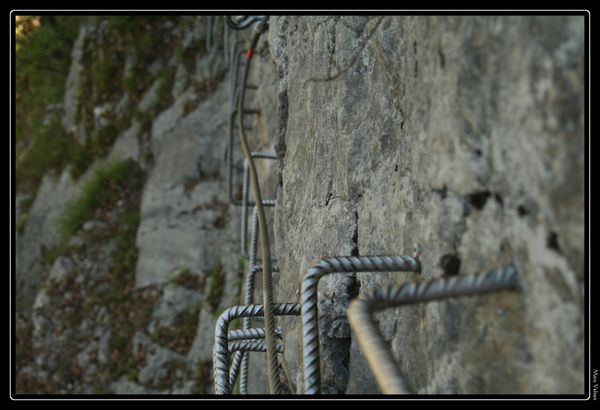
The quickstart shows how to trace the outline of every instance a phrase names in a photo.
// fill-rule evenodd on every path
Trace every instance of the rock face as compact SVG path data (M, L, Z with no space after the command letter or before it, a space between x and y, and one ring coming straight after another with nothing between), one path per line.
M283 270L277 300L298 300L298 286L312 259L331 255L410 254L414 243L423 245L422 274L356 274L361 293L380 287L453 274L474 274L514 262L522 276L523 290L518 293L477 297L402 308L378 314L379 325L393 349L411 391L419 393L583 392L583 69L583 17L345 17L293 18L272 18L269 39L280 80L279 112L283 114L279 146L284 148L280 207L276 209L286 251L278 256ZM357 284L340 274L323 280L319 291L324 389L328 392L366 393L376 391L359 349L347 330L335 332L344 320L343 304ZM297 321L285 331L287 365L297 389L300 384L300 335Z
M63 210L78 192L74 182L67 170L58 177L49 175L45 176L39 189L32 207L29 212L28 221L22 234L18 236L16 247L16 274L17 310L30 311L40 285L43 261L46 251L57 244L58 240L57 226Z
M228 207L227 193L223 188L219 157L216 152L222 153L225 148L226 125L222 120L226 115L226 90L222 86L215 96L206 104L201 104L196 110L180 121L181 114L168 114L178 109L177 103L158 117L153 125L152 144L154 155L154 165L149 174L141 205L141 221L137 239L140 255L136 271L136 285L141 286L162 282L176 276L182 269L195 269L199 266L210 269L218 264L221 257L218 253L227 239L227 230L214 228L216 224L224 228ZM197 246L205 242L208 246Z
M415 244L422 245L422 273L340 274L324 277L318 288L323 393L331 394L380 392L349 325L345 312L352 298L377 288L400 285L408 281L486 272L511 263L521 272L521 291L409 306L377 313L377 319L411 391L418 393L582 393L584 386L583 296L584 266L584 134L584 22L582 17L272 17L257 47L249 80L257 89L248 91L246 106L261 112L246 118L252 151L276 152L280 160L256 160L264 198L276 199L277 206L267 209L272 251L280 271L274 276L276 302L299 302L301 279L319 257L359 255L410 255ZM225 308L241 303L243 272L249 268L240 255L240 208L229 205L226 158L231 80L222 44L249 39L250 32L226 33L221 18L213 21L208 50L190 52L192 46L206 41L206 19L199 16L187 26L167 26L179 51L160 64L173 69L173 81L167 91L159 80L149 82L135 109L152 118L136 118L120 133L107 156L75 182L68 172L44 179L17 245L17 293L20 329L31 333L31 359L18 365L19 374L35 392L212 393L212 349L216 319ZM67 253L45 267L41 248L57 244L56 223L67 205L103 162L126 159L137 163L143 175L135 205L140 217L130 244L135 260L122 283L111 278L115 255L123 251L114 219L92 218L69 242ZM74 46L65 102L65 127L77 129L80 83L85 80L82 48L99 34L84 25ZM279 357L292 392L302 392L300 318L280 318L286 352ZM267 393L265 353L250 354L249 392ZM235 194L241 191L242 156L236 131L234 137ZM109 216L123 211L133 201L128 196L111 205ZM125 93L111 110L130 104L133 97ZM166 95L173 102L157 112L152 111ZM262 303L261 280L258 276L254 301ZM114 313L124 308L133 317L125 321ZM102 296L108 292L117 294L115 301Z

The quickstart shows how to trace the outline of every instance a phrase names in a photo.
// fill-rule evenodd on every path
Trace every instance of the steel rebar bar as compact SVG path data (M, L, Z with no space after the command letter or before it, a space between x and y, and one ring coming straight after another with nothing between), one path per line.
M247 224L249 200L249 169L247 160L244 161L243 176L242 207L241 228L241 244L240 244L242 255L246 258L248 258L247 245ZM252 152L251 154L252 158L269 159L277 159L277 155L265 152ZM274 199L263 200L263 207L266 203L268 206L275 206L276 200Z
M246 352L266 352L266 343L262 340L246 340L242 341L238 341L231 343L229 343L228 348L230 353L239 352L237 351ZM282 345L276 345L276 349L278 353L283 353L284 349Z
M303 364L304 390L306 394L320 394L321 389L320 380L320 362L318 320L318 284L320 279L327 274L336 273L361 272L386 272L397 271L420 272L421 267L417 252L414 257L406 256L372 256L338 257L323 259L317 264L310 267L302 282L302 318L303 340Z
M232 360L232 365L230 371L230 384L233 386L237 378L239 369L241 364L240 387L240 394L247 394L248 354L237 351ZM262 270L262 266L251 265L251 268L246 275L245 283L244 302L245 305L253 304L254 300L254 287L255 275ZM251 329L251 318L246 316L243 320L242 330ZM278 272L278 268L274 266L272 269L273 272ZM276 336L277 334L278 327L276 328Z
M265 334L264 332L264 328L249 328L247 329L236 329L228 331L228 342L243 340L256 339L263 339ZM281 328L276 328L275 332L279 339L282 337L282 332Z
M213 348L213 368L215 391L216 394L230 394L230 387L228 375L228 364L229 358L228 341L227 337L228 333L228 328L231 321L237 318L261 316L265 313L264 305L244 305L240 306L234 306L227 309L219 316L215 328L215 340ZM279 316L283 316L287 315L296 316L300 314L300 304L288 303L286 304L274 304L273 314Z
M357 337L358 342L377 381L384 394L406 394L408 390L394 358L373 318L373 313L382 309L443 299L494 292L509 289L517 289L519 282L519 274L513 265L507 267L482 274L457 276L449 278L438 278L423 282L413 283L408 283L396 288L377 289L370 294L363 295L351 302L348 312L351 327Z

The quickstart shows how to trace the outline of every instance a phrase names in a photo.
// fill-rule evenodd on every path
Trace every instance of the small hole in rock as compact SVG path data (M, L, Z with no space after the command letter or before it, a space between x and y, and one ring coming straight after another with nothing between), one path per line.
M439 264L443 271L445 276L453 276L459 273L461 261L456 254L444 254L440 259Z
M517 208L518 215L521 217L524 217L528 215L529 213L529 212L525 206L521 205Z
M479 191L471 194L467 197L472 206L480 210L485 206L485 204L490 196L491 195L489 191Z
M559 241L558 236L553 230L549 235L547 239L547 244L548 248L552 249L558 253L562 253L559 245Z

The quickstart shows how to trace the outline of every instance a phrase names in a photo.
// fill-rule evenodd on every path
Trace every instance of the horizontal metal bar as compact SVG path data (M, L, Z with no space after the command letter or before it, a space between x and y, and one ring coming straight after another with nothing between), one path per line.
M464 296L481 294L517 288L519 284L519 274L513 265L501 269L477 275L464 275L447 278L439 278L422 282L411 282L395 288L378 289L369 294L363 295L351 302L348 312L351 327L356 335L359 344L380 387L385 394L406 394L408 390L399 370L394 357L375 322L373 316L373 312L388 308Z
M228 347L230 353L238 352L266 352L266 346L264 340L247 340L243 341L236 341L232 343L229 343ZM284 349L282 345L276 345L277 353L283 353Z
M230 387L228 373L229 352L227 335L230 322L236 318L261 316L265 313L263 305L242 305L228 308L218 318L215 328L215 342L213 348L213 368L215 391L216 394L230 394ZM300 305L295 303L289 303L285 304L277 304L273 307L275 316L290 315L296 316L300 314Z
M241 340L254 339L264 339L265 335L264 328L249 328L247 329L240 329L230 330L228 333L228 340L229 342ZM276 328L275 331L276 335L281 338L282 336L282 332L281 328Z
M318 306L317 293L319 280L326 274L348 272L382 272L399 271L420 272L421 267L417 252L414 257L406 256L374 256L336 257L323 259L317 264L310 267L302 282L302 318L303 340L303 364L304 386L306 394L319 394L321 390L320 379L320 362L318 320Z

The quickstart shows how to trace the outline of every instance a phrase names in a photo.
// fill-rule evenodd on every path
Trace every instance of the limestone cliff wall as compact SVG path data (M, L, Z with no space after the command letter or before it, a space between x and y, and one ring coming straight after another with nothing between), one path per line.
M582 393L584 387L583 294L584 264L584 17L445 17L441 16L303 17L272 16L259 45L249 81L259 88L249 92L248 106L259 108L260 115L248 118L252 150L277 152L280 161L259 161L263 197L277 199L277 207L268 210L274 256L281 271L275 276L277 302L299 302L301 278L319 257L381 254L408 255L417 242L422 248L422 273L333 275L320 281L319 296L322 375L325 393L375 393L379 391L347 321L346 308L351 298L376 288L439 277L480 273L513 263L521 273L522 291L412 306L378 313L378 322L412 391L419 393ZM137 259L128 282L150 302L147 319L122 347L142 357L128 374L114 372L94 383L92 370L81 383L70 381L72 391L91 392L102 386L109 392L210 392L210 362L215 320L219 311L239 302L244 269L239 250L240 209L229 205L225 156L230 99L229 56L224 53L237 39L248 40L249 33L225 33L222 19L213 25L213 47L195 55L193 67L181 57L194 41L206 41L206 19L199 16L187 26L168 28L184 51L160 62L177 72L171 89L172 103L144 122L134 123L116 139L110 158L133 158L145 174L139 193L139 222L135 237ZM17 283L23 288L24 316L34 315L35 358L22 374L45 381L55 364L40 352L65 344L48 335L48 317L64 307L49 304L48 290L72 274L76 284L101 270L102 262L85 264L83 259L109 258L111 245L77 258L77 248L99 225L87 224L64 257L44 268L40 248L55 244L54 226L60 209L77 194L86 177L74 181L67 171L58 179L48 176L38 193L27 226L17 242ZM301 390L301 332L298 318L279 320L284 330L284 368L293 393ZM84 27L75 47L65 106L65 125L77 130L77 83L86 77L79 67L87 37L98 32ZM84 369L92 351L111 352L111 320L99 319L94 341L85 340L71 348ZM267 392L264 354L252 353L250 392ZM186 312L195 314L186 344L174 346L159 330L181 327ZM158 97L156 82L138 104L142 112ZM111 355L104 353L96 368L110 367ZM238 173L242 163L236 133L235 163ZM54 385L66 385L59 376Z

